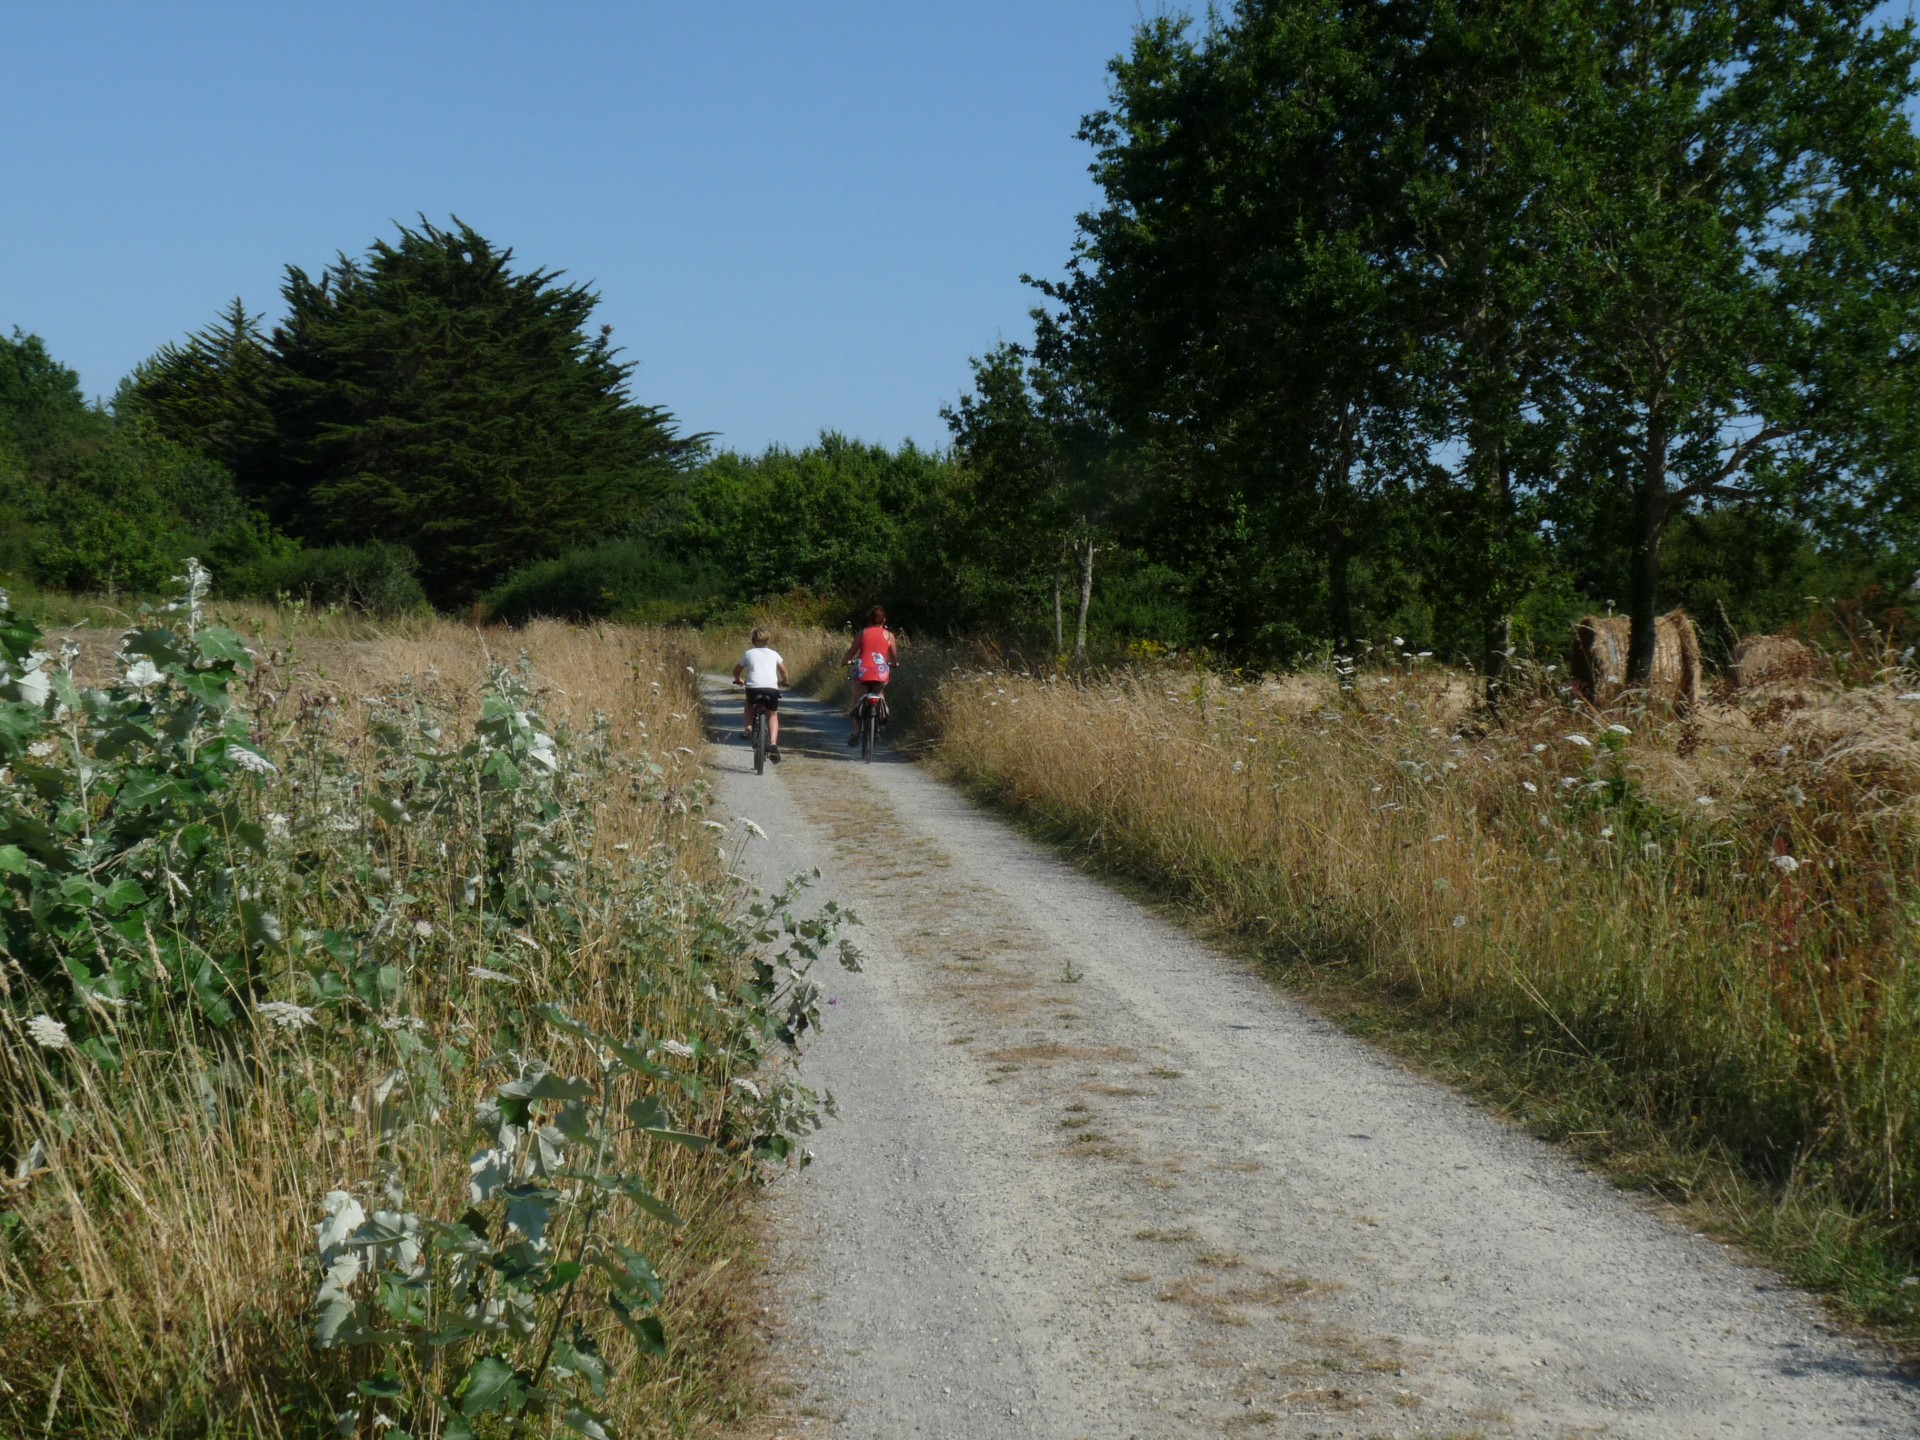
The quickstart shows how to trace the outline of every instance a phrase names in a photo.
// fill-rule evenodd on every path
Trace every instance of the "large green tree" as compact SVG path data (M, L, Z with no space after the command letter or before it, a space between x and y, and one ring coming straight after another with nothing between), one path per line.
M703 445L704 437L680 435L666 410L635 402L628 388L633 365L621 359L607 328L590 324L599 297L550 270L517 271L512 254L457 220L445 228L424 222L356 258L343 255L316 277L290 266L282 290L288 313L267 336L237 303L218 323L145 366L132 393L170 434L231 462L243 492L287 532L319 544L397 542L414 550L429 594L442 605L464 603L516 565L624 532L639 522Z
M1556 197L1560 220L1558 316L1579 346L1573 369L1591 506L1617 526L1630 556L1630 677L1645 680L1653 665L1661 540L1668 524L1703 501L1776 500L1816 514L1868 499L1854 520L1912 501L1916 342L1920 337L1920 154L1909 116L1920 53L1912 21L1879 25L1871 0L1620 0L1591 7L1592 83L1570 97L1585 152L1585 186Z

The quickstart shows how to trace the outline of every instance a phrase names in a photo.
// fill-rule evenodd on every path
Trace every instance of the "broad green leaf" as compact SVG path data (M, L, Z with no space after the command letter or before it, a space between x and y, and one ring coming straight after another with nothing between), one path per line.
M361 1394L381 1398L400 1398L406 1393L400 1381L389 1372L376 1377L360 1381L357 1388Z
M591 1440L612 1440L611 1432L605 1426L603 1417L576 1405L565 1412L564 1421L569 1428Z
M663 1326L656 1316L636 1314L637 1304L629 1298L614 1294L609 1296L609 1304L617 1320L635 1339L643 1351L664 1357L668 1352Z
M513 1367L500 1357L487 1354L474 1363L459 1387L461 1414L470 1417L519 1409L523 1392Z
M9 873L21 875L31 875L32 867L25 852L15 845L0 845L0 873Z

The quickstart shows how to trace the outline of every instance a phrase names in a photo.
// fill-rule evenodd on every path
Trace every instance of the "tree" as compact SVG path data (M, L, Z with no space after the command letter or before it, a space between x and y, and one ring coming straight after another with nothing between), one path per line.
M215 325L156 355L131 385L128 398L168 434L232 465L242 493L291 535L320 544L400 543L417 553L425 586L437 604L463 603L518 564L619 534L639 521L704 445L704 436L680 436L666 410L634 403L627 388L633 365L620 359L607 328L588 329L598 296L550 271L515 272L512 250L498 247L456 219L450 227L401 228L397 241L377 240L363 258L340 257L316 278L290 266L282 290L288 313L268 336L237 300Z
M1056 653L1065 653L1063 587L1068 564L1074 569L1077 596L1073 659L1084 660L1097 554L1112 542L1111 521L1119 499L1121 466L1111 434L1061 370L1028 356L1020 347L1004 343L973 363L974 389L941 412L952 433L965 478L959 507L971 557L986 563L1016 592L1039 574L1050 575L1053 643ZM1038 317L1043 338L1047 333L1045 317Z
M1358 630L1352 577L1390 530L1389 513L1420 449L1408 427L1407 346L1382 261L1383 173L1367 137L1385 134L1378 7L1317 3L1261 4L1248 0L1195 43L1184 22L1162 19L1141 26L1130 54L1114 64L1113 106L1083 123L1105 200L1083 223L1068 280L1041 287L1061 306L1060 329L1084 389L1137 448L1159 504L1159 532L1216 603L1220 626L1238 649L1261 648L1286 581L1274 565L1308 535L1317 543L1325 624L1341 654L1353 653Z
M1872 497L1882 506L1912 497L1915 346L1920 305L1920 156L1908 115L1920 53L1912 22L1876 27L1871 0L1620 0L1591 10L1597 59L1591 84L1571 98L1588 155L1586 187L1560 196L1560 315L1579 349L1572 369L1591 504L1618 519L1631 564L1629 677L1643 683L1652 671L1662 535L1672 520L1704 501L1735 502L1771 497L1815 512Z

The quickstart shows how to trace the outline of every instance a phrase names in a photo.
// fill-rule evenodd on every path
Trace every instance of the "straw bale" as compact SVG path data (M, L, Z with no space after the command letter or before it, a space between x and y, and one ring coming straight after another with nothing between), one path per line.
M1772 684L1798 682L1827 677L1830 667L1823 656L1801 641L1785 635L1760 635L1743 640L1735 647L1728 670L1728 678L1736 689L1749 689Z
M1575 625L1571 667L1577 689L1590 703L1605 706L1625 691L1630 638L1630 620L1623 616L1586 616ZM1701 654L1696 628L1683 610L1677 608L1656 620L1656 652L1648 690L1653 697L1671 702L1677 711L1685 714L1697 706L1700 694Z

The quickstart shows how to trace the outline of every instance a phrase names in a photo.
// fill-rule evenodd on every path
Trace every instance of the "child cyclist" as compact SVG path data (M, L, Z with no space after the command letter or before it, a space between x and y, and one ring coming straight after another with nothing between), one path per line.
M859 708L867 695L877 693L883 695L897 658L895 635L888 627L886 613L882 606L876 604L866 612L864 626L854 638L843 658L842 664L857 665L854 676L856 696L852 715L856 727L847 744L858 747L860 741L858 724ZM880 714L883 723L888 715L883 700Z
M769 728L768 759L777 764L781 758L778 744L780 723L778 709L781 688L791 684L784 658L770 646L770 636L765 628L756 628L751 632L750 645L733 671L733 683L745 686L745 737L751 738L756 711L763 710L768 714Z

